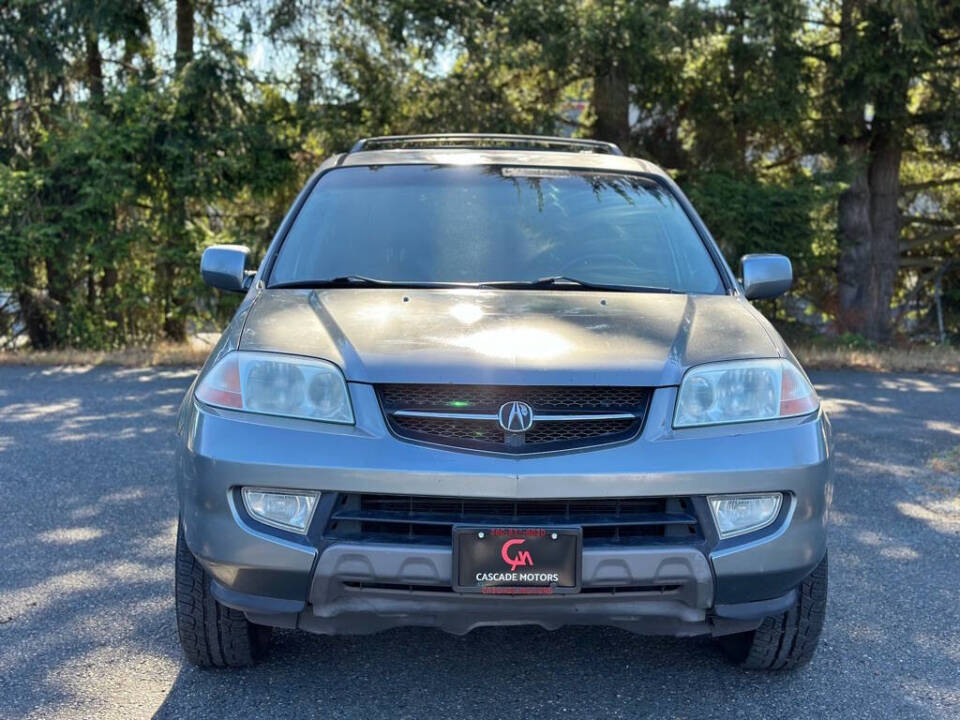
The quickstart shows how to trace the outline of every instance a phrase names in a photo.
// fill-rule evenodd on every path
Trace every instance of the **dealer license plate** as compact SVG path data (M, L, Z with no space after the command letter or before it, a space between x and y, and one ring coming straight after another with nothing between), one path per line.
M574 592L579 591L582 537L582 528L498 527L475 527L455 526L453 530L454 565L455 576L454 589L461 592L480 592L488 594L545 594Z

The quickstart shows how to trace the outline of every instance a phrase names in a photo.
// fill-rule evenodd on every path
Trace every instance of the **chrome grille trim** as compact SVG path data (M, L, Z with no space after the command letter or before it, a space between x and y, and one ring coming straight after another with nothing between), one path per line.
M571 422L595 420L630 420L640 418L640 413L608 413L560 414L539 413L534 412L533 422ZM409 410L390 410L387 414L398 417L409 417L467 420L498 422L498 414L457 413Z

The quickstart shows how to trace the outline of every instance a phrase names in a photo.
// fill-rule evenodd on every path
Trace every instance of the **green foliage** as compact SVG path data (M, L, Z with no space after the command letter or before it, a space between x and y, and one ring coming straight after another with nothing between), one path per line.
M960 54L960 1L755 0L626 2L622 0L481 0L451 3L439 0L179 0L196 24L173 29L192 50L173 57L180 40L168 31L178 0L15 0L0 4L0 254L0 291L13 293L6 313L0 308L0 343L20 330L32 347L79 346L101 349L182 336L188 327L221 324L238 302L201 286L197 265L204 246L218 242L247 243L259 257L302 182L329 153L347 149L360 136L388 133L456 131L599 134L674 171L735 268L742 253L780 251L793 259L797 280L791 301L764 304L764 312L798 332L821 331L838 317L837 262L851 242L838 228L837 198L868 170L877 146L900 151L900 258L892 303L899 329L925 339L938 337L935 295L939 287L946 335L960 337ZM573 120L562 115L565 100L591 101L588 112ZM254 68L254 49L270 60Z
M854 333L846 332L838 335L834 342L835 346L853 350L873 350L877 349L878 345L875 341L869 339L860 334Z
M822 263L822 259L815 254L814 245L815 230L811 218L816 208L824 202L817 187L805 179L795 180L788 184L771 183L748 177L742 177L720 172L691 174L689 178L680 178L683 187L714 236L729 261L735 266L743 254L770 251L772 247L790 257L798 275L803 275Z
M294 191L299 171L291 157L299 142L289 102L247 70L245 58L211 26L207 29L205 45L179 70L156 71L148 17L162 8L149 3L54 3L42 11L35 2L22 2L0 12L0 53L12 59L6 80L0 177L0 289L11 288L25 334L33 347L73 346L107 348L183 335L187 322L221 321L236 304L235 299L211 299L196 270L203 247L214 242L249 242L263 250L279 214L277 198ZM122 49L121 70L104 78L104 43ZM23 38L24 27L43 17L48 36ZM64 93L64 79L86 86L78 96Z

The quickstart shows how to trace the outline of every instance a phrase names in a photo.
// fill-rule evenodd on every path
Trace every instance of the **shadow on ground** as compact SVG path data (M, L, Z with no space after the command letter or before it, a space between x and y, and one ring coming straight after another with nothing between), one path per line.
M571 628L551 633L535 628L485 628L459 638L431 630L403 629L372 636L327 638L278 631L268 663L245 671L201 671L182 663L176 643L172 596L172 561L176 512L172 473L174 411L191 377L189 372L103 369L76 371L0 368L0 548L0 714L4 717L444 717L449 716L692 717L956 717L960 711L960 628L956 588L960 570L960 478L928 468L930 457L960 444L960 377L821 373L814 376L833 418L837 444L837 472L831 534L831 602L823 644L811 667L789 675L744 673L727 665L710 639L639 638L615 629Z

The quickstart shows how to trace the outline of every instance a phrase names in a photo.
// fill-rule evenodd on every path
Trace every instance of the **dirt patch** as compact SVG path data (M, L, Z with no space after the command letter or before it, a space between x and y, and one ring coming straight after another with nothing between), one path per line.
M869 370L881 372L960 372L960 348L945 346L920 347L904 349L896 348L864 349L832 348L800 345L794 348L794 352L806 369L850 369Z
M191 342L181 344L163 343L147 347L137 347L111 351L91 351L71 349L44 351L0 352L0 365L56 366L61 365L110 365L130 367L167 366L191 366L200 367L212 348L212 344L205 342Z
M955 475L960 475L960 445L949 450L936 454L928 463L929 467L937 472Z
M0 352L0 365L112 365L132 367L161 366L201 366L216 341L217 334L209 334L181 344L162 343L146 347L136 347L113 351L90 351L71 349L44 351ZM793 349L806 369L853 369L883 372L941 372L960 373L960 348L939 346L904 349L894 348L868 349L831 348L808 345L799 345Z

